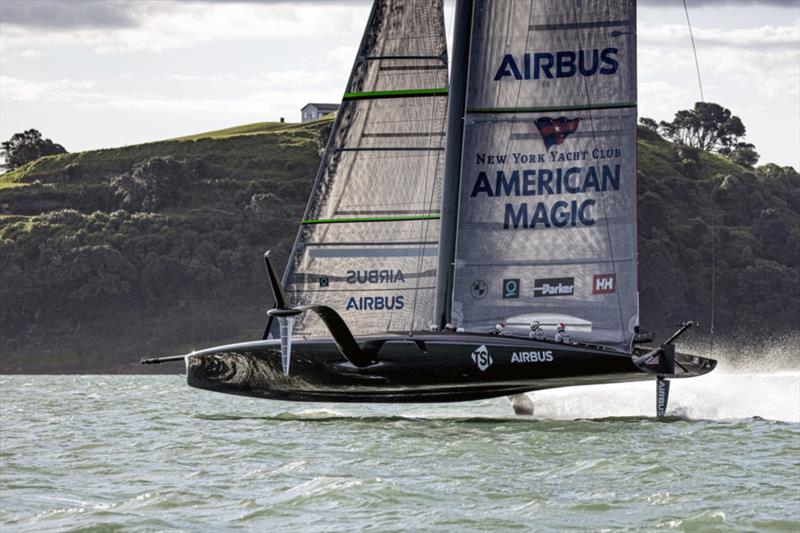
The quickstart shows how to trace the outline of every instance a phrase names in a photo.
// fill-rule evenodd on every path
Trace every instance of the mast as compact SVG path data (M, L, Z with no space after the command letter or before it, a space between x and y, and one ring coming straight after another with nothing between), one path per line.
M452 308L452 288L457 226L463 135L463 122L465 113L466 93L473 5L473 0L456 0L454 34L446 129L445 160L438 254L438 263L436 285L435 320L441 330L450 321Z

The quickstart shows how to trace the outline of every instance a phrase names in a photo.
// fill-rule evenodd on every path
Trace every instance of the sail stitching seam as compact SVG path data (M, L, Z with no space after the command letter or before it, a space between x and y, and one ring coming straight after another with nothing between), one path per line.
M602 200L605 226L608 241L609 253L614 273L616 276L616 262L614 256L613 244L609 224L608 211L605 192L601 190L599 193ZM588 81L584 76L583 80L589 116L589 122L595 147L597 149L597 144L596 131L594 125L594 118L592 114L592 108L591 95L589 89ZM620 291L615 291L617 303L620 328L625 336L625 326L623 317L622 306ZM572 3L575 22L578 23L578 9L575 0ZM580 32L576 32L580 49L584 49Z
M301 224L305 225L316 224L347 223L372 222L395 222L404 221L427 220L437 220L441 217L438 215L419 215L417 216L393 217L374 217L330 219L318 219L302 220Z

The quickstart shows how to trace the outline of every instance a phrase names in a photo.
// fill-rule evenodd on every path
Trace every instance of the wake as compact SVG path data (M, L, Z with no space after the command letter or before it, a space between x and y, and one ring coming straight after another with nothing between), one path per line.
M758 417L770 420L789 422L800 422L800 344L796 337L773 346L749 348L735 347L723 347L714 353L720 364L711 374L696 378L672 380L668 416L678 416L691 419L731 420ZM536 417L569 419L582 418L601 418L623 416L655 416L655 385L653 381L635 383L587 386L541 391L530 395L534 401ZM685 347L687 352L702 354L702 348Z

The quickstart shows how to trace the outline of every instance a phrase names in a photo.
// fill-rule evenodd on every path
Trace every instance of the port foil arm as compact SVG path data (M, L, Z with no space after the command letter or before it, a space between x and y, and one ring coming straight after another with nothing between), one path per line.
M349 362L358 367L363 367L375 363L375 358L361 349L344 320L335 310L327 306L316 304L294 307L290 307L282 286L269 259L269 250L264 255L265 264L269 283L274 297L275 307L267 312L269 317L278 319L280 327L280 333L282 364L284 374L288 376L291 360L292 332L295 317L307 311L312 311L323 321L330 333L339 351Z

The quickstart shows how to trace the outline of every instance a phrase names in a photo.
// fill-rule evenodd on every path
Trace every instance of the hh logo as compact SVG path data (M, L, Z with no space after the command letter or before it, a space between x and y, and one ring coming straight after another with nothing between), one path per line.
M488 367L492 365L493 360L487 349L485 345L482 345L471 354L473 360L478 367L480 371L485 371Z
M592 288L592 294L610 294L616 292L616 276L614 273L593 275Z

